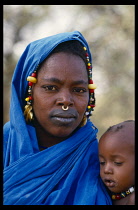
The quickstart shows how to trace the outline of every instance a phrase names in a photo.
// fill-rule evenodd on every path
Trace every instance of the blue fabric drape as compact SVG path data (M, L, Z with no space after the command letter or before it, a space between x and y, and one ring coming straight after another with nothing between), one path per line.
M35 41L28 45L21 57L15 69L12 81L11 89L10 120L4 127L4 198L4 205L110 205L111 201L100 179L99 174L98 149L98 143L96 137L97 129L89 120L84 127L78 129L71 137L60 143L48 148L44 151L40 151L38 146L35 128L31 125L26 124L23 114L24 101L27 84L26 79L49 54L59 43L71 40L78 40L87 48L92 60L88 45L86 41L79 31L62 33Z

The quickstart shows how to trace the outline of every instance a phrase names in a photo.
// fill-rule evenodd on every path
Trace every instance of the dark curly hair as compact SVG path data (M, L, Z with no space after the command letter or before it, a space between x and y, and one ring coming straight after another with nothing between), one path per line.
M39 70L45 61L47 59L53 54L55 53L64 52L71 54L80 56L83 60L86 66L87 69L87 62L85 53L86 53L84 49L83 50L83 46L79 41L75 40L73 40L69 41L63 42L56 46L54 49L44 61L40 64L39 68Z

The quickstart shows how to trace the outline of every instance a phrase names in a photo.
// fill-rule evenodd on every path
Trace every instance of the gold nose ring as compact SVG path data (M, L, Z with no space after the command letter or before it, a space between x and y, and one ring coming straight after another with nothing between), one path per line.
M63 106L62 105L62 110L66 111L67 110L69 109L68 105L66 108Z

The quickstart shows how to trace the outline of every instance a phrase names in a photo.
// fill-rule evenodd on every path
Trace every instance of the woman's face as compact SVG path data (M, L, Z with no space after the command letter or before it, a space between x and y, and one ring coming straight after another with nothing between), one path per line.
M135 182L135 167L134 148L134 144L129 143L131 142L130 138L134 138L129 133L129 131L116 131L118 132L112 134L111 132L104 134L101 138L99 142L99 150L100 170L100 175L104 183L109 189L111 191L117 193L119 193L127 190L128 188L133 186Z
M88 78L87 73L86 66L83 60L78 56L66 53L60 52L61 53L56 53L50 56L43 64L38 73L37 78L37 83L33 87L32 91L33 97L33 110L40 127L45 130L45 132L55 137L66 137L70 135L79 125L85 113L89 98L88 83ZM63 104L66 109L67 105L70 108L66 111L62 110Z

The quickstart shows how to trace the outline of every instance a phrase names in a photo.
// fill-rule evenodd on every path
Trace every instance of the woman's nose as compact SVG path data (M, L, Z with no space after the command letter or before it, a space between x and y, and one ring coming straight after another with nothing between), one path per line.
M58 96L57 100L56 101L56 105L60 106L59 105L61 106L64 105L65 107L68 106L73 106L74 104L73 98L72 95L68 89L66 90L65 90L59 93Z

